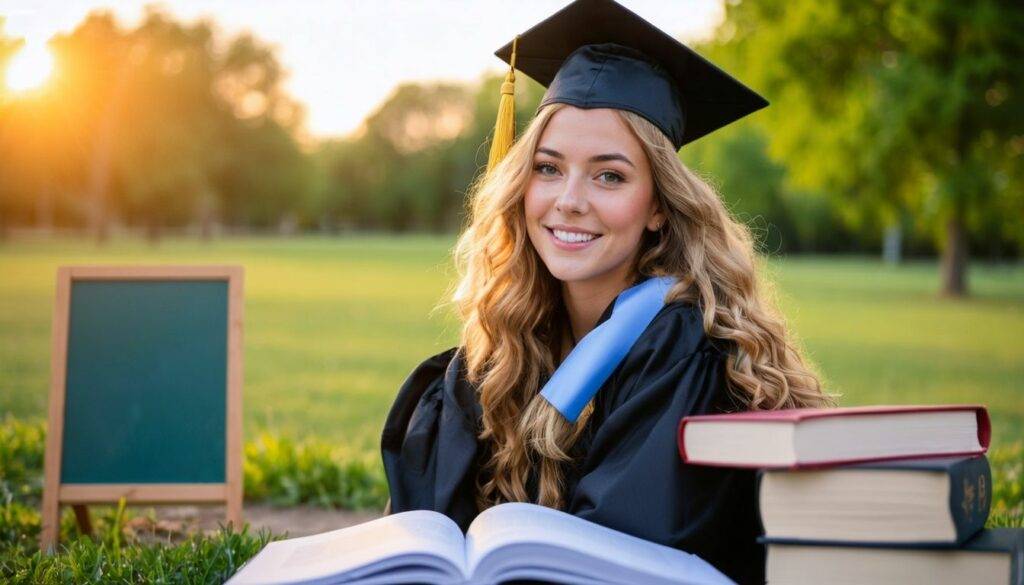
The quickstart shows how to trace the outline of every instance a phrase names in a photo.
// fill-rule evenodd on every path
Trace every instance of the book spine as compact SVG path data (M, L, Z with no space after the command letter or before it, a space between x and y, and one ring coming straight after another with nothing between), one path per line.
M986 452L990 444L991 436L991 422L986 408L982 406L978 406L975 410L978 429L978 439L983 451Z
M982 529L986 522L990 511L992 490L991 471L987 457L983 456L965 459L949 469L949 477L951 484L949 504L951 516L956 528L958 544L962 543Z

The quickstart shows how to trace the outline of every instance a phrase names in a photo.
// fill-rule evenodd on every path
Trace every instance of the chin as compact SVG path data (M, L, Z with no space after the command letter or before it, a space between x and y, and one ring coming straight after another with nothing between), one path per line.
M555 263L554 265L550 264L546 264L549 271L554 278L562 282L579 282L588 281L607 273L609 271L589 266L572 265L568 265L564 263Z
M587 280L589 276L586 272L581 272L580 270L569 268L557 268L553 269L549 266L549 271L554 278L562 282L570 282Z

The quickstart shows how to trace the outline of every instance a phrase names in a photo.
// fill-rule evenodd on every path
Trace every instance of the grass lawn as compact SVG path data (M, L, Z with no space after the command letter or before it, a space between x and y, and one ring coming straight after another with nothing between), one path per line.
M96 515L97 538L78 537L70 510L65 510L61 529L68 547L52 557L38 552L39 504L49 364L50 325L56 267L63 264L122 263L238 263L246 269L245 352L246 498L289 504L302 502L352 508L381 506L387 493L375 450L380 427L397 387L417 362L456 343L457 324L439 304L452 274L446 257L451 238L409 237L356 237L340 239L228 239L207 243L172 239L156 247L137 241L120 241L101 248L82 240L0 242L0 581L16 583L119 582L222 582L273 536L227 532L194 536L177 544L148 543L122 524L121 512L102 507ZM933 262L890 267L868 259L796 258L772 261L766 270L791 325L842 404L980 402L989 405L994 425L992 513L989 526L1021 526L1024 480L1024 267L973 266L970 273L973 298L955 301L936 297L937 267Z
M245 432L250 439L263 430L294 437L314 436L364 450L376 449L378 432L396 389L420 360L457 343L457 325L444 308L434 312L452 275L447 256L452 238L369 236L347 238L227 239L206 243L186 239L166 241L156 247L137 241L116 241L102 248L83 240L13 241L0 244L0 414L32 419L46 416L50 331L56 266L64 264L115 263L236 263L245 266ZM888 268L875 260L819 257L773 260L767 269L791 325L842 404L980 402L990 406L996 446L1024 438L1024 266L972 266L969 274L973 297L966 300L939 299L937 266L933 261Z

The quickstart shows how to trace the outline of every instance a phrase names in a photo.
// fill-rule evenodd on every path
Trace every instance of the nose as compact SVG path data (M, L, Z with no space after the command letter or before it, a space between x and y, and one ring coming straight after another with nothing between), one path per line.
M555 202L555 208L562 213L585 214L588 208L588 203L585 195L583 186L579 184L579 178L571 178L564 183L564 187Z

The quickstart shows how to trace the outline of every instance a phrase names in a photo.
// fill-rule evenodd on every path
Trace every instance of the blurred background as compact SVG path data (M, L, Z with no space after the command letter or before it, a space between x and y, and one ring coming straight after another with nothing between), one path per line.
M509 4L498 2L301 2L288 8L274 2L187 2L163 5L56 0L7 4L0 13L0 230L8 239L22 232L84 234L97 243L124 231L156 241L169 235L270 234L380 232L454 233L462 223L465 191L485 161L487 136L493 125L502 68L490 51L565 3L555 0ZM770 98L771 107L683 149L682 159L717 184L730 207L759 233L765 254L840 253L944 258L946 292L963 293L963 271L970 257L989 260L1017 259L1024 239L1024 102L1021 91L1024 22L1017 2L747 2L638 0L625 3ZM517 99L521 126L534 111L543 89L528 81L519 85Z
M458 324L442 306L452 274L448 253L465 218L466 192L486 163L504 66L491 52L568 2L564 0L306 1L179 1L156 4L94 0L0 1L0 418L0 445L23 445L0 450L0 485L28 486L23 502L36 502L48 384L50 323L56 267L66 263L238 263L246 268L245 411L247 499L347 507L380 506L384 497L376 442L398 385L419 361L458 342ZM621 0L623 4L691 46L764 96L772 106L683 148L679 157L717 187L730 210L756 234L765 273L797 339L843 404L987 403L994 418L995 510L1020 515L1024 509L1024 117L1024 5L1018 0ZM544 89L519 74L516 99L519 128L530 120Z

